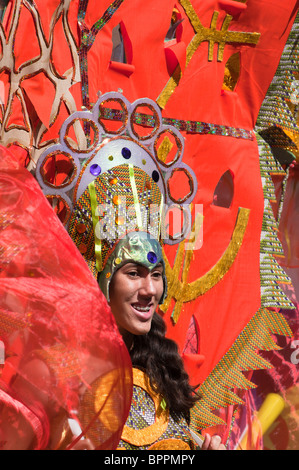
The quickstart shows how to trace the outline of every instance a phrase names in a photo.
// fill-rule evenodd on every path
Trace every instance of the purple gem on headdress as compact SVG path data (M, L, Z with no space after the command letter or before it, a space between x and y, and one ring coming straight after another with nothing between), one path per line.
M152 179L157 183L159 180L159 175L158 171L154 170L152 173Z
M123 157L126 159L129 159L131 157L131 153L130 149L129 149L125 147L123 147L121 152Z
M98 164L94 164L92 165L91 165L90 169L90 173L94 176L98 176L101 172L101 168Z
M152 264L155 264L157 261L157 255L153 252L149 252L147 255L147 257L148 261Z

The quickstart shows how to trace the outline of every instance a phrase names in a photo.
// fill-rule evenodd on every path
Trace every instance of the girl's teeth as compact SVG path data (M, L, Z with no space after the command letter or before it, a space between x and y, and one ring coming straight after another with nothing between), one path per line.
M145 307L137 306L135 304L134 308L141 311L149 311L150 309L150 307L148 306Z

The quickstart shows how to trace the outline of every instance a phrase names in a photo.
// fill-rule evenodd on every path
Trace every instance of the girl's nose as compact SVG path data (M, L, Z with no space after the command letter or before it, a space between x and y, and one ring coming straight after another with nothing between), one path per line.
M156 288L155 283L150 274L148 274L148 275L141 279L141 286L139 290L140 294L147 297L153 297L156 293Z

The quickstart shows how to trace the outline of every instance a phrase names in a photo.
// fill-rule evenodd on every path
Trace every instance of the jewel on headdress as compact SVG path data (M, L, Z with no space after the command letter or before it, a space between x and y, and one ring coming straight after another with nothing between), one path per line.
M125 218L121 216L120 217L116 217L115 221L116 225L123 225L125 221Z
M131 153L130 149L129 149L125 147L124 147L121 152L123 157L126 159L130 159L131 155Z
M120 205L122 201L121 197L117 195L115 195L112 200L115 205Z
M93 164L90 168L90 172L93 176L97 176L101 174L101 167L97 164Z
M154 252L150 252L147 254L147 258L150 263L155 264L157 261L157 256Z
M82 234L86 232L86 225L82 223L80 223L76 225L76 231L80 234Z
M159 174L155 169L152 173L152 179L157 183L159 180Z
M85 254L87 251L87 246L85 244L81 243L78 248L81 254Z

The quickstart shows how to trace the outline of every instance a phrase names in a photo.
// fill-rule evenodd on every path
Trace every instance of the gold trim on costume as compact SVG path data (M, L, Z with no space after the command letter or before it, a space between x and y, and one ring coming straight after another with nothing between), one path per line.
M235 228L230 242L225 252L218 262L203 276L191 283L187 283L187 276L192 258L193 250L185 251L185 242L181 242L173 268L172 269L166 256L164 256L166 274L168 281L168 294L164 303L160 308L164 313L168 310L171 300L174 299L176 303L172 318L175 324L177 323L184 303L191 301L204 294L218 283L230 269L240 249L247 227L249 217L250 209L240 208L239 211ZM183 269L182 281L178 278L183 260L184 253L185 257Z
M155 415L155 423L143 429L137 430L125 425L123 431L121 438L124 441L136 446L144 446L152 444L166 431L169 419L169 409L163 410L160 405L163 398L158 394L154 392L150 386L148 378L144 372L138 369L133 369L133 384L145 390L150 396L154 402L156 414Z
M184 441L180 439L176 439L170 438L169 439L165 439L158 442L149 447L147 450L191 450L190 446Z

